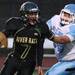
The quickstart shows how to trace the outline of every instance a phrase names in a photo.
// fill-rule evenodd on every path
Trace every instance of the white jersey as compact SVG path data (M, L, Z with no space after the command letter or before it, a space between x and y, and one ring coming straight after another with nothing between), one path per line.
M54 43L54 47L56 56L57 56L58 60L64 60L62 61L67 60L65 61L75 60L75 24L71 24L63 26L61 26L60 21L60 15L55 15L55 16L51 18L51 19L47 21L47 24L50 30L51 29L57 37L59 35L64 35L68 36L71 42L69 43L64 44L60 44Z

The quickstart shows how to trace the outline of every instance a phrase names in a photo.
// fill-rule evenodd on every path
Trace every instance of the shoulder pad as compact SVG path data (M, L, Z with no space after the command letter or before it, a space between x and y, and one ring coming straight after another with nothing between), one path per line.
M13 17L9 18L7 21L6 19L6 24L12 23L18 21L22 20L21 19L20 17Z
M21 18L19 17L13 17L9 18L6 22L5 29L8 30L16 29L16 30L22 27L23 27L23 23Z

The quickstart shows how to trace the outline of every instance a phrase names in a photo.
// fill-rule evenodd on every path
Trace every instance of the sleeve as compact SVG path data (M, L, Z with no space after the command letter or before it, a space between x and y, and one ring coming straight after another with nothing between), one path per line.
M71 25L69 29L69 31L66 35L69 37L70 41L74 41L75 39L75 25Z
M39 43L37 49L37 53L36 51L37 55L37 60L36 63L37 61L37 66L42 66L43 55L44 51L43 47L44 39L41 39Z
M58 26L60 22L60 15L53 15L55 16L51 16L53 17L49 19L46 23L48 26L50 30L54 27L52 26Z
M45 24L44 27L44 31L43 31L45 35L45 37L51 40L53 39L54 35L54 34L50 28L49 30L49 26L48 28L47 24L43 23Z
M51 19L49 19L46 23L48 26L50 30L51 28L51 24L52 26L51 21Z

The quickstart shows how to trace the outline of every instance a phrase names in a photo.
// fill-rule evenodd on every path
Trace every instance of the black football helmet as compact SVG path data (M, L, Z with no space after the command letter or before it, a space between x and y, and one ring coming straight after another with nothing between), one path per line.
M38 13L39 12L39 8L38 7L35 3L27 1L28 2L23 3L21 6L20 11L20 15L23 17L28 17L25 15L31 12L35 12L33 13L37 12Z

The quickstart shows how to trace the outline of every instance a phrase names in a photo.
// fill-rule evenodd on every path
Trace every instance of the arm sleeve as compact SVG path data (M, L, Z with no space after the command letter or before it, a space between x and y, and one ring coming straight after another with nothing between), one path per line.
M43 55L44 51L43 46L44 40L42 38L39 43L37 49L37 53L36 51L37 55L37 66L42 66Z
M47 27L47 23L44 28L46 28L44 30L46 38L50 39L51 41L53 39L54 35L54 34L51 29L52 28L49 29L48 25Z
M46 23L49 29L51 29L51 19L49 19Z

